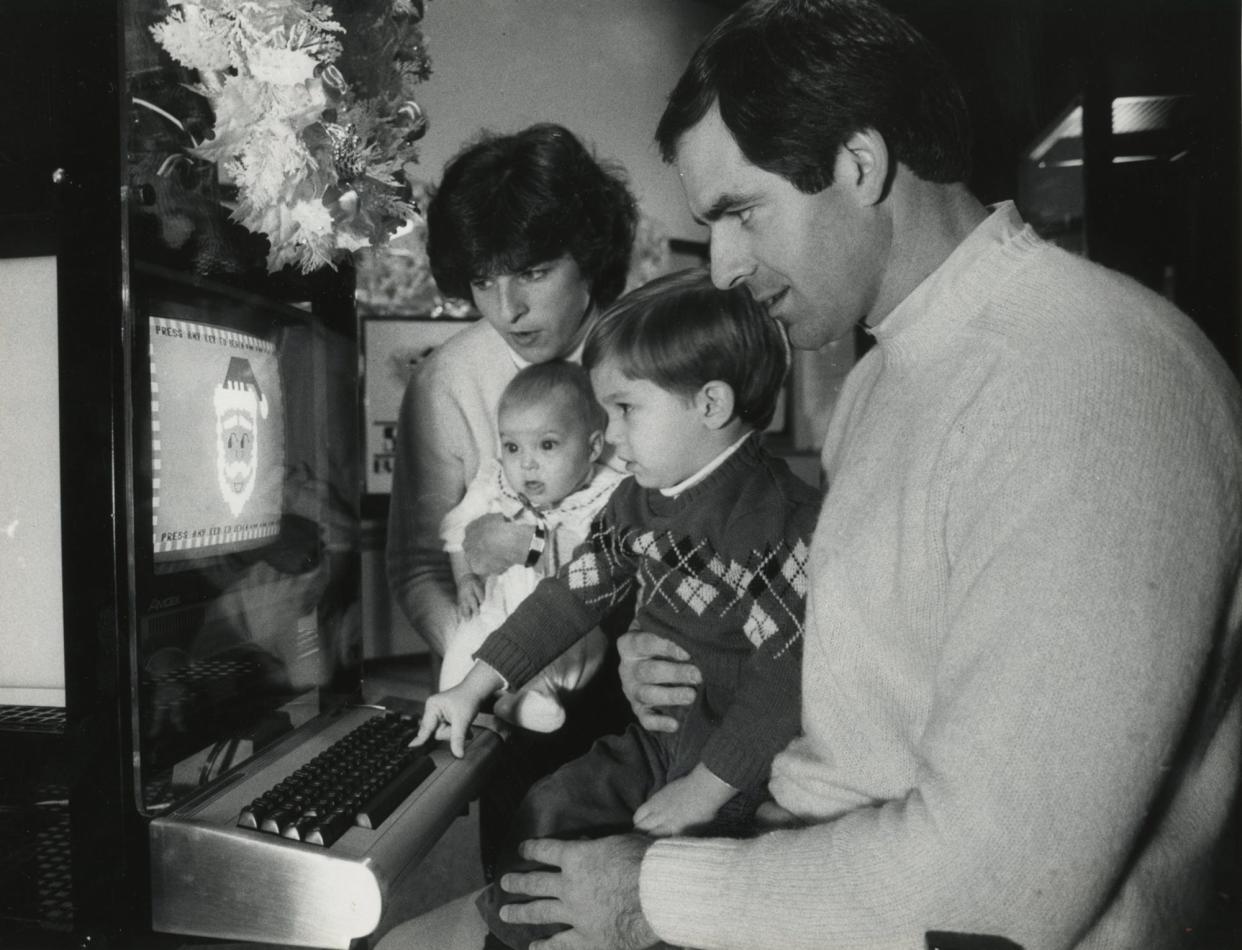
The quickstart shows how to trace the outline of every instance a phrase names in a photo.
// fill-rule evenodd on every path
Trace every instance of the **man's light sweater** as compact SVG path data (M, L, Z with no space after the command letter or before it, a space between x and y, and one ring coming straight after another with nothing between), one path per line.
M771 790L779 803L809 824L745 841L668 839L649 849L641 874L642 909L663 940L709 948L922 948L926 930L1002 934L1028 950L1178 946L1208 891L1209 864L1237 787L1242 728L1238 683L1242 514L1242 396L1228 370L1189 321L1154 293L1039 240L1005 204L874 331L878 343L849 376L822 454L830 484L813 543L803 676L803 734L774 762Z

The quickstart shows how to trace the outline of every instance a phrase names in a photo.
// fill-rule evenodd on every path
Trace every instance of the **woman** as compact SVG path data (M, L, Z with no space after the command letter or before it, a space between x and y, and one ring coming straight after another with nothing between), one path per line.
M452 158L428 209L428 253L433 276L444 295L472 300L484 319L449 340L421 364L407 388L400 413L388 530L387 564L390 587L414 629L440 655L455 617L456 593L438 530L442 517L461 500L481 461L497 452L496 414L501 391L522 366L558 358L576 359L590 321L619 295L625 284L637 215L635 202L619 173L595 160L575 136L560 126L541 123L511 135L487 135ZM495 515L467 532L466 551L475 567L491 572L526 559L533 534L530 528L504 524Z
M420 364L407 388L400 413L388 530L387 565L391 590L417 633L440 655L456 621L456 590L439 534L442 517L461 500L482 461L498 452L497 413L501 392L522 366L558 358L577 360L590 322L624 290L637 218L636 203L618 171L597 161L571 132L557 125L539 124L510 135L487 135L452 158L428 207L428 253L433 276L444 295L472 299L484 319L457 334ZM619 688L615 659L579 695L568 700L569 725L551 736L515 735L506 745L505 773L489 782L480 806L480 840L485 876L490 880L495 848L529 783L583 751L599 733L621 730L630 711ZM464 549L477 573L495 573L515 563L538 563L533 530L491 515L467 528ZM574 707L589 709L589 715L573 715Z

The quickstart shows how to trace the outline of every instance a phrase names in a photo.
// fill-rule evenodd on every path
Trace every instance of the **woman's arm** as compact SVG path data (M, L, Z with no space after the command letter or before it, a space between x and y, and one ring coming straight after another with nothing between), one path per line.
M534 526L509 521L496 512L479 517L466 526L462 548L474 573L487 575L501 573L510 566L526 563L534 535Z
M425 373L416 373L407 387L399 415L394 473L388 525L387 570L391 592L412 626L437 654L443 655L446 639L457 620L456 590L449 560L438 534L443 517L464 495L467 479L460 448L470 437L461 409L443 395Z

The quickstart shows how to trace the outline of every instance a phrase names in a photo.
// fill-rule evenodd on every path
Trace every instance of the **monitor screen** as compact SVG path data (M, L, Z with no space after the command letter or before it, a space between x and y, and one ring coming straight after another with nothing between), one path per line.
M3 447L3 486L0 497L0 705L65 706L63 589L61 573L62 541L60 470L57 265L55 257L0 259L0 364L5 368L0 378L0 443Z
M284 452L284 397L274 341L226 327L150 314L149 318L151 399L152 541L156 570L172 568L208 554L225 554L263 547L279 535L283 510Z
M357 347L352 312L336 320L314 310L202 278L139 265L132 284L131 422L133 586L138 760L144 808L153 813L166 809L311 715L359 687L361 671L357 530L360 481L357 464Z

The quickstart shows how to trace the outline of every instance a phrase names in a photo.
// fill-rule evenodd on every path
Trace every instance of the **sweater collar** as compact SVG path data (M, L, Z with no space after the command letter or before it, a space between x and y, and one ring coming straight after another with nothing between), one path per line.
M756 464L762 450L762 436L754 431L723 453L723 457L715 460L706 467L702 477L673 496L667 495L663 490L651 488L644 491L651 511L659 515L666 515L683 507L694 503L715 491L722 485L732 483L740 471Z
M886 360L898 365L930 355L949 341L957 329L965 325L986 307L999 287L1039 241L1033 230L1023 222L1013 202L1007 201L995 206L991 214L975 228L936 270L926 278L878 325L871 330Z
M676 485L668 488L658 490L667 497L676 497L695 485L705 480L711 473L728 459L754 432L749 430L715 457L697 472L691 475Z

